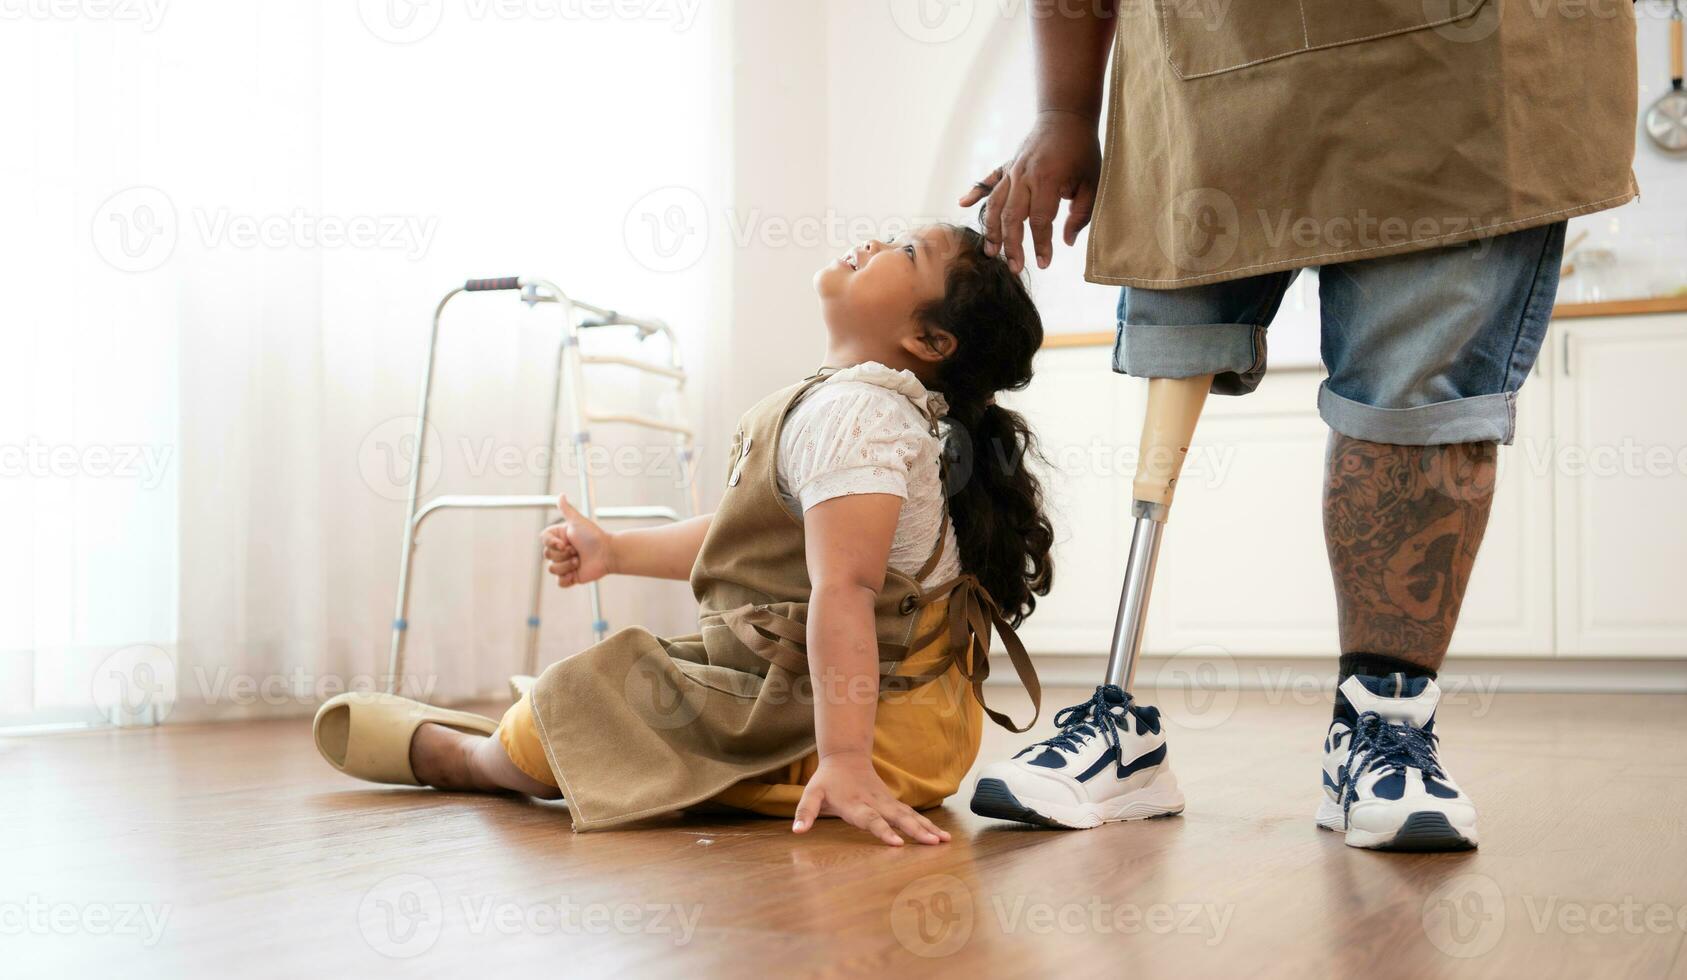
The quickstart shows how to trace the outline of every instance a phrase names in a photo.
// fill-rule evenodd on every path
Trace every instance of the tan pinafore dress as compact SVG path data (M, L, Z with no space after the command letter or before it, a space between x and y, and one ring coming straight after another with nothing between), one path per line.
M554 664L539 677L531 694L534 725L578 831L593 830L707 803L768 812L768 796L810 776L815 742L813 699L806 656L806 609L810 591L801 518L788 510L778 495L776 453L785 417L799 398L828 375L818 374L766 397L743 416L734 437L728 481L690 577L699 608L699 634L664 639L637 627L622 630L575 656ZM1020 679L1040 709L1040 687L1024 648L990 596L971 573L925 590L916 583L935 568L949 526L946 512L933 553L914 579L890 569L874 608L881 655L881 698L907 698L915 704L944 677L958 675L982 707L991 631L999 632ZM1020 732L1006 717L984 706L983 710L998 723ZM921 651L918 673L902 669L914 651ZM942 697L931 696L933 710L943 710ZM934 437L938 420L927 414Z

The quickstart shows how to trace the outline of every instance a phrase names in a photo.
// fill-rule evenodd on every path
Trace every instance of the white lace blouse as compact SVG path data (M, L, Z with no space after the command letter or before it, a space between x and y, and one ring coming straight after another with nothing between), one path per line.
M913 577L930 554L941 522L943 499L938 463L940 448L918 406L932 406L940 417L947 410L941 394L928 391L910 371L892 369L876 361L838 370L803 396L786 418L778 449L777 485L786 506L799 514L826 500L845 495L878 493L904 498L890 552L890 567ZM939 584L960 574L958 545L952 525L946 532L943 555L923 584Z

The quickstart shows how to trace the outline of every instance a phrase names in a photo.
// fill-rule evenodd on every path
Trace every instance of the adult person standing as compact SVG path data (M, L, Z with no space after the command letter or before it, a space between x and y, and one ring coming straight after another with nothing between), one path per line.
M1086 278L1122 287L1113 370L1144 378L1212 377L1211 392L1247 394L1265 371L1267 327L1300 268L1320 269L1321 354L1329 375L1319 393L1319 411L1331 430L1326 462L1324 531L1339 613L1340 679L1325 747L1324 797L1316 820L1354 846L1422 850L1475 847L1477 809L1440 764L1434 720L1441 668L1492 506L1498 445L1512 441L1516 395L1536 359L1552 311L1567 218L1616 206L1637 196L1631 168L1637 97L1634 12L1628 0L1540 3L1529 0L1230 0L1034 0L1038 116L1016 155L961 198L965 207L981 202L988 243L1018 272L1030 253L1047 268L1060 200L1071 201L1063 237L1068 246L1091 220ZM1182 810L1157 711L1104 684L1091 701L1061 713L1061 733L985 770L996 792L978 812L1073 828ZM1109 55L1113 66L1105 145L1097 138Z

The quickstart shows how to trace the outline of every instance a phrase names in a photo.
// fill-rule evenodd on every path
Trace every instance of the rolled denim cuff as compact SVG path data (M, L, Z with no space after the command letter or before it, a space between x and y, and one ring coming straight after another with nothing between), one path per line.
M1502 392L1461 398L1408 408L1380 408L1346 398L1332 391L1326 381L1319 389L1318 402L1320 415L1332 429L1348 437L1374 442L1399 445L1440 445L1492 441L1510 446L1514 437L1516 409L1514 392Z
M1216 394L1243 395L1255 390L1263 377L1266 363L1265 328L1251 324L1233 323L1186 325L1131 324L1120 322L1113 357L1113 370L1118 373L1145 378L1182 378L1211 374L1215 376L1211 391Z

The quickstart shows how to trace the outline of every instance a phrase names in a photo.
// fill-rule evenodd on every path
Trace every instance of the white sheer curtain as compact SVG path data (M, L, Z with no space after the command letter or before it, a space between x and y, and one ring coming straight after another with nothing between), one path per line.
M724 184L713 95L724 57L719 26L706 6L654 4L638 16L585 19L545 15L568 6L180 0L113 15L26 18L0 34L1 121L9 148L0 154L0 262L0 631L0 726L296 713L345 685L371 684L384 671L403 513L402 480L429 319L444 290L470 276L545 275L586 300L667 317L701 365L721 260L714 250L678 271L656 264L625 236L651 191L676 185L700 202ZM435 404L441 469L435 492L535 492L556 322L515 302L473 296L446 325ZM419 549L412 603L411 688L445 702L498 690L519 657L537 514L441 517ZM611 592L610 621L676 631L689 619L684 585L632 585ZM561 657L590 639L583 595L549 596L544 659ZM679 503L673 477L624 468L603 493Z

